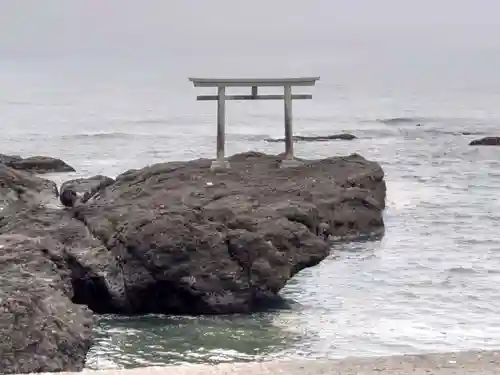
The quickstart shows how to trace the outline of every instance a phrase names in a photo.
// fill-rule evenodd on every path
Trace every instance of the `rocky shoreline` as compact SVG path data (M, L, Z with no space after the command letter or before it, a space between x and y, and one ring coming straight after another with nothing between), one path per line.
M355 155L302 162L299 167L279 168L282 157L254 152L247 152L229 157L232 169L212 172L209 159L157 164L138 170L130 170L113 179L104 176L68 181L62 185L60 194L54 182L14 168L17 164L0 164L0 310L0 373L55 371L78 371L83 369L86 354L92 344L94 314L109 313L130 315L147 313L204 314L248 313L264 308L280 297L279 292L298 271L317 264L329 254L329 240L380 236L384 229L383 214L386 191L383 172L379 164Z

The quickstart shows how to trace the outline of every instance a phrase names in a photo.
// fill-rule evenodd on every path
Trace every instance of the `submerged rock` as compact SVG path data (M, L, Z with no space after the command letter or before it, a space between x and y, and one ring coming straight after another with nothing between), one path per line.
M115 180L109 177L101 175L97 175L92 177L72 180L63 183L60 189L61 203L66 206L70 207L74 205L79 197L79 203L86 203L90 198L101 190L115 182Z
M293 136L292 139L295 142L303 141L308 142L320 141L341 140L352 140L357 138L356 136L346 133L341 134L322 136ZM271 142L283 142L286 140L283 138L269 138L264 141Z
M44 156L32 156L34 157L22 158L19 160L13 160L6 163L9 166L15 169L20 170L41 174L43 173L60 172L73 172L76 170L70 166L60 159Z
M473 146L475 145L494 146L500 146L500 137L493 137L489 136L491 137L485 137L480 139L474 140L469 143L469 145Z

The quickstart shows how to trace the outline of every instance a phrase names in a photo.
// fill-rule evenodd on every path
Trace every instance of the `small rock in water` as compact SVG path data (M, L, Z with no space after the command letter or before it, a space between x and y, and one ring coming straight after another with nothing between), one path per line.
M490 146L500 146L500 136L491 136L489 137L485 137L480 139L474 140L469 143L469 145L473 146L477 145Z
M321 136L293 136L292 139L295 142L303 141L306 142L325 141L338 140L353 140L357 138L357 137L351 134L347 133L343 133L341 134ZM283 142L286 140L283 138L269 138L264 141L271 142Z

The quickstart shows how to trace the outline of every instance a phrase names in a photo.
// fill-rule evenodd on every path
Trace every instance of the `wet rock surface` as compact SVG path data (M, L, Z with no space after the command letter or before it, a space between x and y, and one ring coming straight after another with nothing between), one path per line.
M280 169L281 157L249 152L230 157L231 170L211 171L209 159L158 164L124 173L113 180L103 176L70 181L62 185L61 192L73 192L77 198L70 208L57 208L47 203L47 195L52 202L57 196L57 190L52 182L0 165L0 197L4 203L0 212L1 304L7 313L0 315L0 372L54 371L80 369L92 340L92 312L100 313L136 314L147 313L208 314L253 312L276 301L279 292L291 277L304 268L317 264L329 254L329 239L348 239L382 235L384 226L382 212L385 206L385 184L380 166L357 155L312 161L302 160L300 166ZM26 313L33 319L19 318Z
M15 155L13 156L0 154L0 163L4 164L15 169L39 174L57 172L74 172L75 169L60 159L46 156L36 156L25 158Z
M480 145L487 146L500 146L500 137L495 137L489 136L491 137L484 137L470 142L469 145L474 146Z
M353 140L358 138L351 134L345 133L340 134L321 136L293 136L292 138L293 142L316 142L320 141L343 140ZM283 142L286 140L283 138L269 138L264 140L267 142Z

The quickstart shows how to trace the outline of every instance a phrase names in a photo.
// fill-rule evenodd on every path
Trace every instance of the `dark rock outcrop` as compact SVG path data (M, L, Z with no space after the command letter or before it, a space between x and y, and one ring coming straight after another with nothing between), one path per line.
M75 213L113 254L122 268L128 313L162 312L200 314L246 312L256 310L266 299L273 299L290 278L302 269L316 264L328 255L329 246L325 238L354 238L379 234L383 231L382 213L385 197L385 186L381 166L356 155L315 161L305 161L302 167L279 169L280 157L250 152L230 157L231 169L215 173L210 170L210 160L202 159L188 162L159 164L139 170L133 170L120 175L115 182L90 199L86 204L77 206Z
M115 258L100 241L93 236L82 222L75 219L71 211L39 206L24 206L20 210L19 206L5 208L0 215L0 235L7 234L17 234L36 239L47 239L58 245L57 252L51 252L46 254L58 267L63 272L67 273L73 287L73 293L70 298L76 303L89 306L94 312L112 312L125 311L124 289L119 267Z
M293 142L298 142L302 141L307 142L324 141L339 140L352 140L358 138L351 134L345 133L340 134L323 136L293 136L292 138ZM267 142L283 142L286 140L283 138L269 138L264 140Z
M73 207L77 202L79 198L79 197L76 191L70 189L66 189L60 193L60 201L64 206L69 207Z
M22 159L24 158L9 161L5 164L14 169L26 171L39 174L45 173L58 172L73 172L76 170L67 164L63 161L59 159L45 156L34 156Z
M71 212L50 208L58 205L57 190L55 183L0 164L0 354L0 373L18 373L48 371L79 370L83 368L86 354L91 344L93 336L92 328L93 324L92 315L88 308L72 303L80 296L75 294L77 279L89 279L95 273L85 271L88 263L101 261L98 251L102 244L91 236L87 228L80 222L74 219ZM110 268L99 263L99 267L107 267L106 273Z
M500 137L485 137L483 138L471 141L469 144L469 145L474 146L478 145L489 146L500 146Z
M46 372L66 370L77 371L83 369L86 354L92 342L92 334L93 321L91 313L87 308L73 304L70 300L72 296L72 289L69 276L57 267L45 254L58 252L59 245L49 239L31 238L21 235L0 235L0 373L8 374L15 373Z
M80 203L84 203L101 190L115 182L115 180L109 177L101 175L97 175L92 177L72 180L63 183L60 190L61 201L63 205L70 207L74 205L78 198Z

